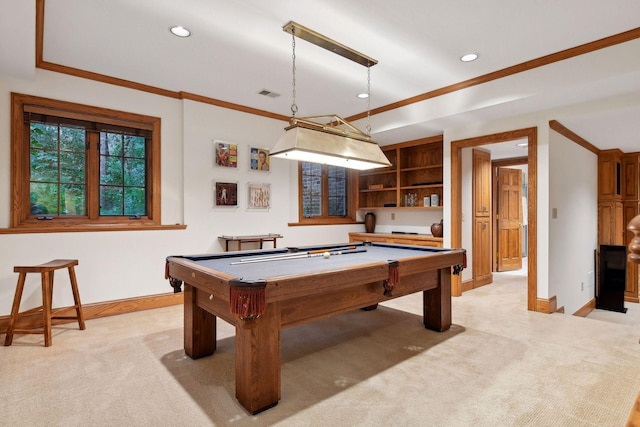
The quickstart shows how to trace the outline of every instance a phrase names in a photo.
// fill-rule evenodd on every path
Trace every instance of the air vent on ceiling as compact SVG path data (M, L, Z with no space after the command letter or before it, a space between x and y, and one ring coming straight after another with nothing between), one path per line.
M270 91L266 89L264 89L260 91L259 90L258 94L272 98L276 98L280 96L280 94Z

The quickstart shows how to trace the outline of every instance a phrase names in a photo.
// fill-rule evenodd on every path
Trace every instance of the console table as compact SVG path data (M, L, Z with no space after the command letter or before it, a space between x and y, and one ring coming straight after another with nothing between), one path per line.
M274 233L268 233L270 234L256 235L234 236L226 236L228 235L219 236L218 238L225 241L225 251L229 251L229 242L237 242L238 250L242 250L242 243L260 243L260 249L263 249L263 242L272 242L275 249L276 247L276 239L284 237L282 235Z

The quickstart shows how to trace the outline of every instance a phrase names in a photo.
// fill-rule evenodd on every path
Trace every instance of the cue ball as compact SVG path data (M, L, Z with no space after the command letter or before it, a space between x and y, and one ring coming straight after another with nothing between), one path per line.
M330 254L329 252L325 252L323 255L325 259L330 258Z

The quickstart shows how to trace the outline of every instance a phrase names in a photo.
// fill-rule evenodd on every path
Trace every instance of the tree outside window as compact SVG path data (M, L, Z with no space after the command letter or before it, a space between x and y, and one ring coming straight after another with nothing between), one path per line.
M346 168L307 162L299 162L300 186L300 222L312 224L350 223L355 221L354 198L353 194L355 174Z
M12 179L16 190L12 195L12 228L41 228L53 231L79 231L97 224L103 229L120 229L124 225L129 229L160 224L160 119L152 117L12 93Z

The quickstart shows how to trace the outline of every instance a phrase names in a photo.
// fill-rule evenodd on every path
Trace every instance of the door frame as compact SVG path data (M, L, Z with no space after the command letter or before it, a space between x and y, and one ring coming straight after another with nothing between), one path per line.
M529 251L527 259L528 272L527 309L531 311L536 311L537 289L537 127L532 127L459 140L451 141L451 247L462 247L462 149L526 138L528 142L528 190L527 194L528 200L528 238ZM452 275L452 293L457 296L461 295L461 275Z

